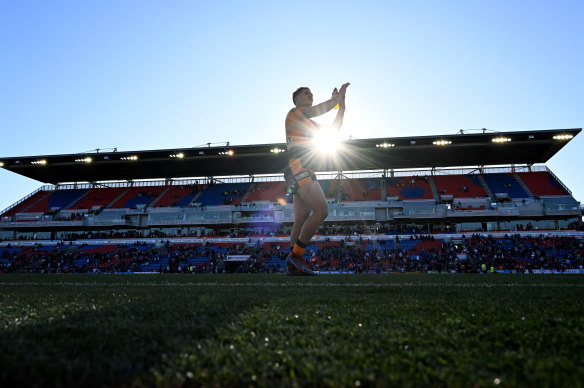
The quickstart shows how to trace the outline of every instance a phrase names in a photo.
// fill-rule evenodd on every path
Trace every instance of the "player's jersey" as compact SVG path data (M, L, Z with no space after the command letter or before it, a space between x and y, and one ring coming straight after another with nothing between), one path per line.
M318 124L312 120L304 116L302 112L304 108L300 107L301 108L293 108L287 115L285 123L286 133L286 139L287 147L289 151L306 148L311 146L312 139L314 135L314 132L318 130Z

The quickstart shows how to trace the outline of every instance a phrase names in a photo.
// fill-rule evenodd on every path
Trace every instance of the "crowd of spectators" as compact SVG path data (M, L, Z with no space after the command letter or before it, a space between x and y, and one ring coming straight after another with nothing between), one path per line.
M96 230L85 232L61 232L55 235L53 239L65 240L70 241L91 239L144 238L204 237L226 237L237 238L259 236L284 236L288 234L281 225L266 225L241 228L235 231L231 227L227 228L219 226L215 227L210 226L203 229L193 229L190 233L181 228L160 230L154 229L116 230ZM358 224L354 225L334 224L320 225L317 233L324 236L351 236L371 234L376 235L416 235L430 232L427 225L382 223L374 225ZM511 233L522 231L527 231L531 232L538 231L532 223L527 220L526 224L516 224L512 228L503 230ZM452 234L461 232L449 225L432 225L430 233ZM19 234L14 238L3 237L0 242L16 240L23 241L39 239L35 233ZM577 222L557 230L569 230L580 231L584 230L584 223ZM472 233L477 232L494 232L479 228L468 232ZM84 215L80 214L72 214L72 217L80 217ZM545 233L544 229L538 232Z
M516 234L498 238L487 235L475 234L458 240L435 240L432 235L411 235L409 243L397 237L393 239L334 241L327 240L312 244L306 250L305 259L310 267L318 271L347 271L359 273L448 272L459 273L474 273L488 271L530 272L537 269L563 272L567 269L582 269L584 262L584 241L575 238L544 235L529 237ZM175 273L262 272L281 272L285 270L284 262L289 250L289 243L264 243L261 239L246 244L228 243L215 244L208 242L193 244L173 244L168 241L155 244L143 242L100 246L74 245L70 242L62 242L54 246L44 247L40 243L30 247L13 247L9 244L0 247L0 272L70 273L87 272L140 272L146 263L150 271ZM232 262L224 259L230 255L244 256L247 260Z

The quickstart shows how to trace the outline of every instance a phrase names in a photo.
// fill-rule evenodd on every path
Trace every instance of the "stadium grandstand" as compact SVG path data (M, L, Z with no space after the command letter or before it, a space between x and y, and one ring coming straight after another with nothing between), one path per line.
M315 156L314 168L329 203L329 215L304 254L307 261L319 271L376 272L435 271L476 272L485 264L497 271L582 271L583 257L582 206L554 172L544 165L582 129L560 129L516 132L468 131L452 135L351 140L343 142L336 154ZM0 167L46 184L0 212L0 272L208 272L213 271L282 272L290 244L288 239L293 220L293 204L282 175L287 156L285 144L231 146L227 143L203 147L145 151L124 151L0 158Z

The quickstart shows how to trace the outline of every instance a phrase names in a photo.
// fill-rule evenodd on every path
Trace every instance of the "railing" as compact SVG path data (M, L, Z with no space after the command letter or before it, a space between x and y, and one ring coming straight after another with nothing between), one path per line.
M499 216L500 215L509 216L515 216L519 215L519 210L516 208L500 208L498 211Z
M61 226L81 226L84 224L83 220L70 220L66 221L44 220L28 220L26 221L0 221L0 227L38 227Z
M578 203L570 203L568 204L548 204L544 205L546 211L568 211L580 210L582 206Z

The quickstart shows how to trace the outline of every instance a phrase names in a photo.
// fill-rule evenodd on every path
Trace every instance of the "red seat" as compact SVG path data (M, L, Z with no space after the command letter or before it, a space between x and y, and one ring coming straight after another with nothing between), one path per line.
M464 175L437 175L433 177L438 195L451 195L455 198L462 198L487 197L486 190L473 182Z
M553 177L553 176L546 171L538 171L536 172L524 172L518 173L519 176L534 195L543 196L549 196L560 195L562 196L569 195Z

